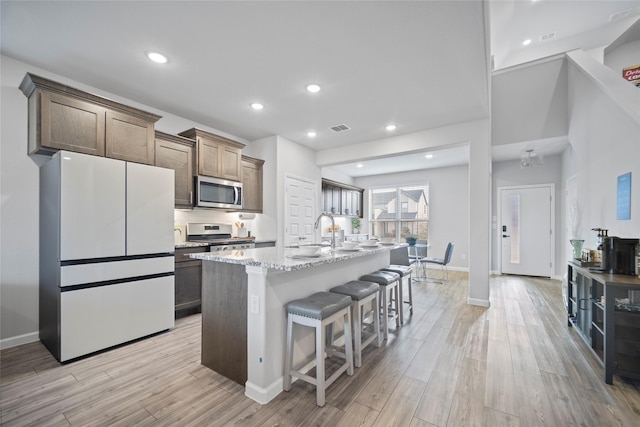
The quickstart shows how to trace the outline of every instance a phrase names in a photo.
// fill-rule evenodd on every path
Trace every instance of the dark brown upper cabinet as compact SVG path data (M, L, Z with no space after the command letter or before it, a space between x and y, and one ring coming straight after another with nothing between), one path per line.
M197 174L237 181L241 181L242 176L241 153L244 144L196 128L192 128L178 134L181 136L196 140L196 156Z
M264 160L252 158L247 156L242 156L241 160L242 168L243 198L243 211L259 213L263 213L263 168Z
M175 206L179 208L191 208L193 205L193 198L194 172L193 163L195 147L195 141L190 139L157 131L155 133L155 166L171 169L175 170Z
M345 216L352 216L363 217L363 195L364 189L322 178L323 211L334 215Z
M60 149L148 164L154 164L154 123L162 117L131 107L50 80L27 72L20 86L21 91L28 97L28 154L52 154Z

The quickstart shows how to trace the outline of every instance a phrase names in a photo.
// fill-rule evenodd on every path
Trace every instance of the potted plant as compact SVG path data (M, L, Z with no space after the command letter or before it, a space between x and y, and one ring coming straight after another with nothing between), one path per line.
M351 219L352 225L352 230L353 234L359 234L359 230L361 223L360 224L360 219L356 217L355 217Z
M409 246L414 246L416 243L417 239L415 236L409 235L408 234L405 239Z

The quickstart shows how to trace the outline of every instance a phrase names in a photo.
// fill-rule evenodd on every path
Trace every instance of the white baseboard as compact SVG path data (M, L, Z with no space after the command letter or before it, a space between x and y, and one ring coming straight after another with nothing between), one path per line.
M489 300L486 300L471 298L468 299L468 304L473 305L485 307L490 307L490 303Z
M280 377L270 385L266 388L260 387L248 381L245 384L245 395L251 399L261 404L266 404L273 399L280 393L283 391L283 377Z
M39 341L39 332L34 332L30 333L17 336L7 338L0 340L0 350L6 349L33 342Z

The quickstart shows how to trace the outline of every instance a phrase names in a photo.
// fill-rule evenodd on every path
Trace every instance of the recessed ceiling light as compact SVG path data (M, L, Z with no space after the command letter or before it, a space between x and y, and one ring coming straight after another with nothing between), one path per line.
M364 166L362 163L358 163L356 166L356 167L361 168Z
M251 108L253 108L255 110L262 110L264 107L264 105L260 103L255 102L251 104Z
M312 131L308 131L310 132L307 132L307 136L310 137L315 137L317 135L316 132Z
M306 86L307 91L311 92L312 93L316 93L320 91L321 89L321 87L317 84L310 84Z
M387 132L388 131L394 131L397 127L396 125L392 124L388 125L386 127Z
M426 160L427 159L430 159L434 157L433 154L429 154L425 155Z
M148 51L146 54L147 57L154 62L162 64L170 62L167 56L157 52Z
M527 39L523 41L522 44L524 46L526 46L530 44L531 43L531 39Z

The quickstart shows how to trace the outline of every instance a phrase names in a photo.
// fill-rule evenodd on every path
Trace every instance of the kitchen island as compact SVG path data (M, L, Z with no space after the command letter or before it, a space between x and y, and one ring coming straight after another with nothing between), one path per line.
M315 292L327 290L389 265L390 251L396 249L405 250L406 244L394 245L382 245L350 251L338 249L323 248L318 257L298 257L296 248L275 247L232 251L228 253L193 253L189 257L209 261L203 263L202 316L202 364L245 386L245 395L262 404L269 402L283 390L283 373L286 317L285 304L292 300L305 297ZM300 363L314 352L313 334L306 331L299 331L296 337L296 363Z

